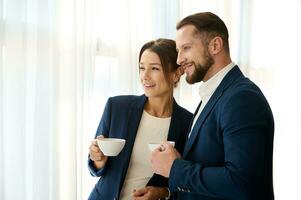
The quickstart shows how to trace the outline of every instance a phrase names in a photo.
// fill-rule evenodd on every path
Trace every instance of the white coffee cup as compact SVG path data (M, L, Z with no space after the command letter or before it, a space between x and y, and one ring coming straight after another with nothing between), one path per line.
M160 147L161 143L148 143L148 148L149 146L150 151L154 151L156 149ZM172 145L174 147L175 146L175 142L173 141L168 141L168 143Z
M99 139L95 139L100 149L106 157L107 156L116 156L120 153L124 146L126 140L117 138L97 138Z

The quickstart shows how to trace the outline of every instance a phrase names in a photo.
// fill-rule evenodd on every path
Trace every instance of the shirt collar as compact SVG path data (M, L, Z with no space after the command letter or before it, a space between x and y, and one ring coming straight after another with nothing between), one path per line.
M199 94L202 100L204 100L204 98L207 98L211 96L214 92L225 76L235 65L235 64L236 63L232 62L229 64L221 70L208 80L205 82L201 82L201 84L199 88Z

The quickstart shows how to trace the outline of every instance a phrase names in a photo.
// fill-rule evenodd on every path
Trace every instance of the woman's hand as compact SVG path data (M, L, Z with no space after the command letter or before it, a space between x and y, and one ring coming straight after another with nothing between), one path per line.
M108 157L103 154L103 153L98 146L96 140L92 140L91 145L90 144L89 149L90 158L93 162L94 160L94 165L96 169L99 169L104 167L107 161ZM102 134L95 139L100 139L105 137Z
M169 194L167 188L162 187L146 186L146 187L139 189L133 191L133 199L136 200L156 200L158 199L167 197Z

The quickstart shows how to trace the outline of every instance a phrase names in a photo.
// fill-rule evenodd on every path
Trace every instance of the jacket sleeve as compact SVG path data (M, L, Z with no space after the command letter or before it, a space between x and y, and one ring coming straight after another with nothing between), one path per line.
M104 167L98 170L94 167L94 163L93 162L90 158L89 156L88 161L88 168L89 170L91 175L95 177L101 177L104 173L104 171L106 167Z
M95 137L95 138L100 135L105 135L103 136L108 137L110 127L111 111L111 98L109 98L105 106L103 114L99 124L98 127ZM99 170L95 169L93 161L90 158L90 156L88 156L88 168L92 176L100 177L101 176L105 173L106 166L100 169ZM109 162L109 158L108 161L106 162ZM107 163L106 164L107 166Z
M262 178L265 165L267 141L268 136L273 130L273 123L271 119L271 111L265 99L261 93L247 90L236 93L232 96L222 105L219 108L217 120L220 125L223 138L224 152L224 163L218 166L209 166L205 165L200 162L194 162L182 159L175 160L170 171L169 183L169 187L171 191L189 192L214 198L231 199L246 199L258 184Z

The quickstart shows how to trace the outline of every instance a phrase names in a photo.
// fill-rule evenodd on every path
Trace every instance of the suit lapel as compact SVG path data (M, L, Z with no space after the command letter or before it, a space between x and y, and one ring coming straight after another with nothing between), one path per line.
M183 157L186 157L189 151L192 147L198 135L201 131L200 129L205 121L209 114L225 91L233 82L239 78L243 78L244 77L237 65L234 68L230 70L219 85L202 111L195 124L193 128L190 136L184 148Z
M197 136L200 131L199 130L203 124L208 115L218 100L222 95L223 91L215 91L214 93L202 111L195 124L193 128L190 136L189 139L188 139L184 149L183 156L185 157L188 152L191 148Z

